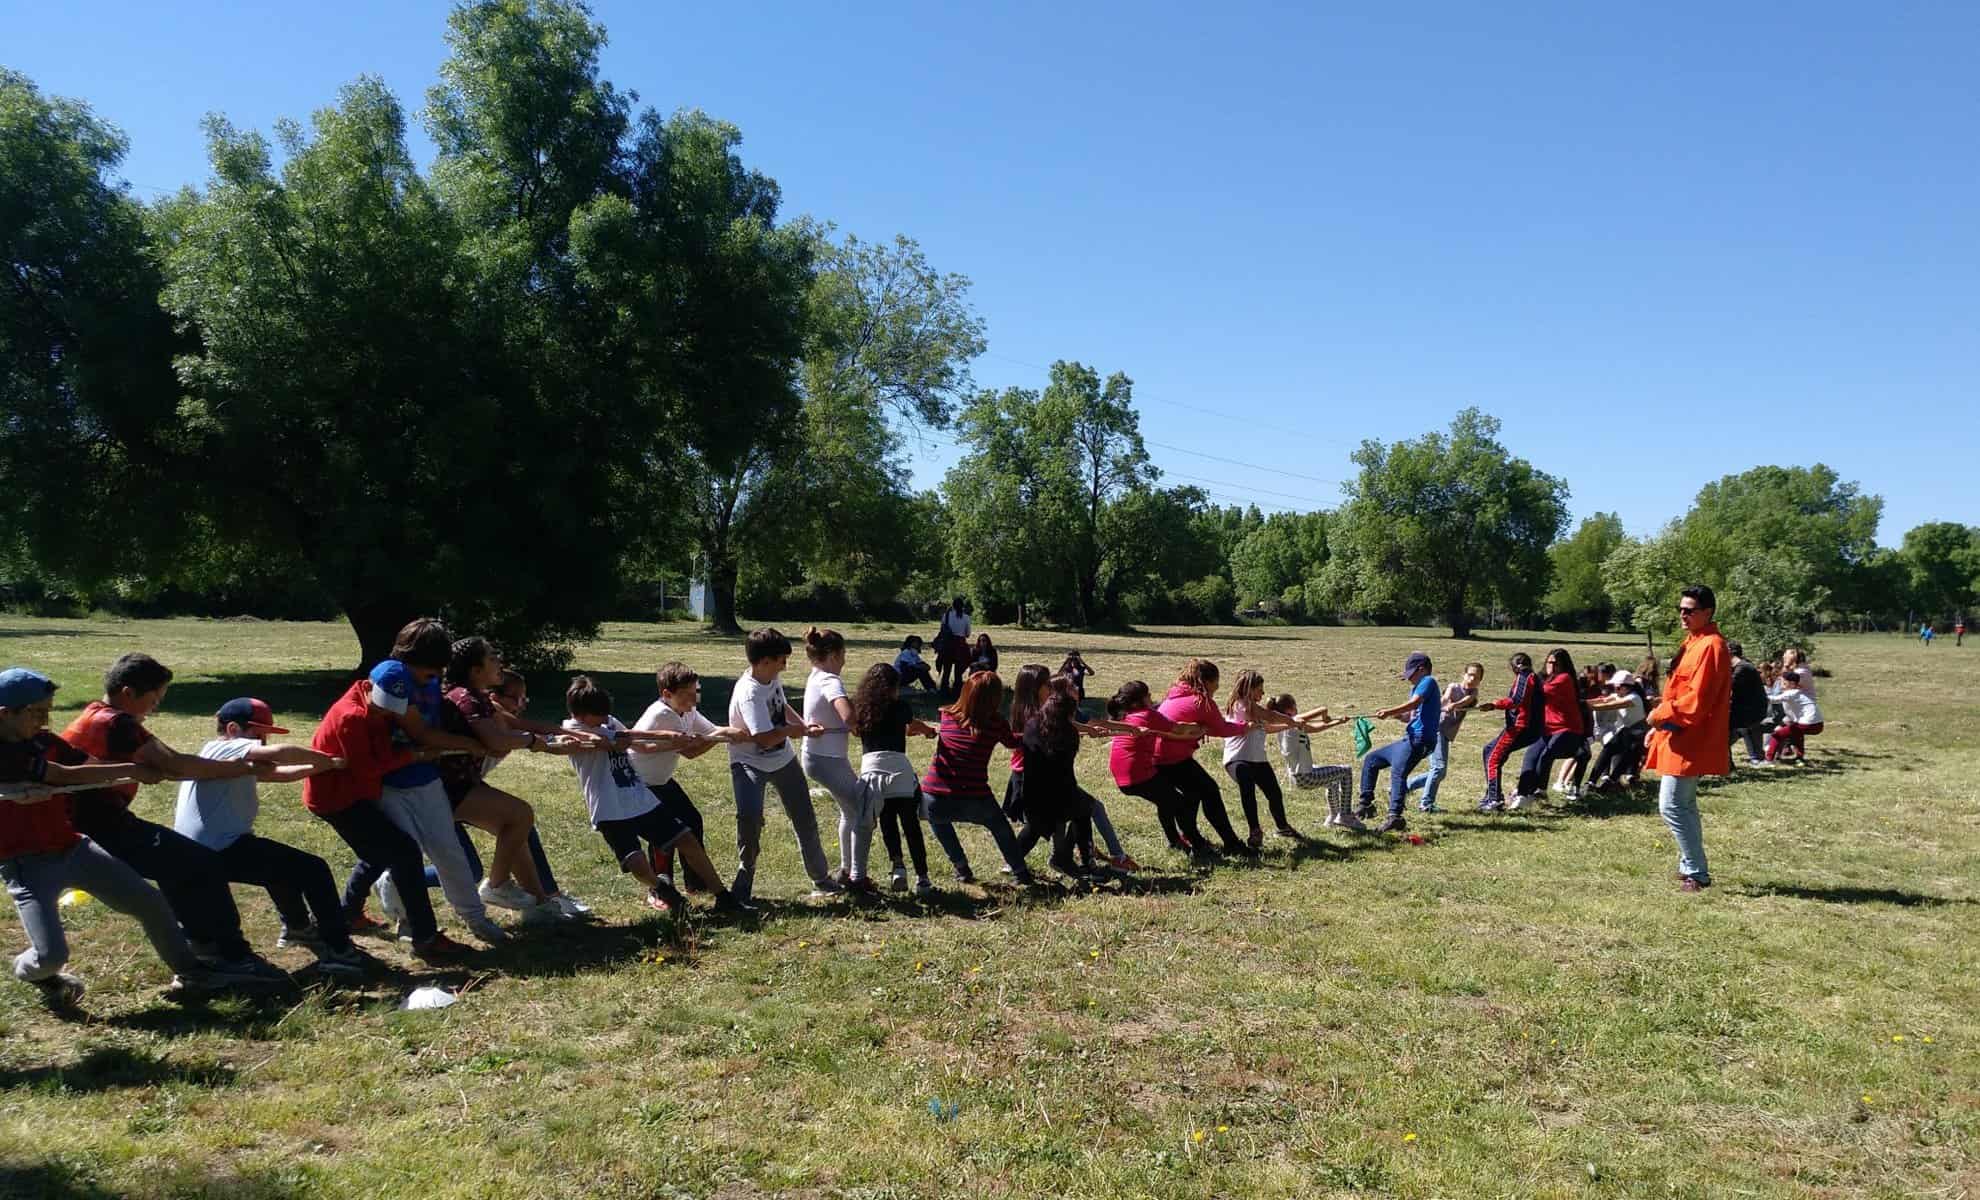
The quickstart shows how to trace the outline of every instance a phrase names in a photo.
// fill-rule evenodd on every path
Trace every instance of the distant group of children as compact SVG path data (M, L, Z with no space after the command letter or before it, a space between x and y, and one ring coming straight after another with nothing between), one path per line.
M877 826L890 864L887 890L932 895L924 822L962 883L976 879L954 825L984 826L1016 883L1035 881L1027 857L1043 841L1054 873L1085 882L1137 870L1101 800L1077 781L1082 742L1108 738L1108 771L1121 794L1150 803L1169 845L1200 863L1258 856L1266 834L1259 798L1277 836L1299 840L1282 785L1326 792L1326 826L1366 831L1382 771L1390 772L1385 832L1405 830L1404 797L1419 790L1419 811L1434 814L1454 743L1471 710L1492 706L1505 720L1483 748L1486 783L1480 811L1520 810L1541 796L1556 762L1563 793L1628 786L1642 768L1645 713L1657 703L1658 663L1647 657L1635 673L1607 664L1578 673L1566 649L1550 651L1537 672L1526 653L1511 656L1512 683L1503 699L1480 701L1484 665L1468 663L1459 682L1440 689L1427 654L1410 653L1399 671L1409 697L1369 716L1337 715L1267 691L1259 671L1240 671L1223 703L1218 666L1191 658L1159 699L1144 681L1123 681L1097 718L1081 710L1092 669L1075 650L1057 668L1020 667L1008 695L986 634L966 668L933 680L915 637L846 687L847 642L836 630L811 628L802 643L809 670L798 705L787 698L782 677L795 648L774 628L751 632L723 725L700 713L700 677L679 661L658 668L655 698L630 726L614 715L613 696L588 675L570 681L561 724L529 721L525 683L482 637L454 640L438 620L420 619L402 629L389 655L331 705L307 747L270 742L284 733L263 701L242 696L217 710L213 738L194 755L168 748L143 726L170 686L171 671L145 654L125 655L106 672L104 691L58 736L47 730L55 683L30 669L0 672L0 868L30 941L13 968L55 1005L74 1005L83 984L69 972L58 897L74 887L139 920L181 994L286 981L287 975L249 948L229 884L265 888L281 921L275 945L309 948L326 974L360 976L376 968L352 933L395 934L421 962L446 962L465 948L440 930L428 889L436 886L465 929L491 945L511 936L487 911L498 906L545 925L583 917L589 907L559 889L528 803L489 782L488 773L511 752L570 758L591 825L652 908L680 915L698 890L720 911L751 913L768 798L774 795L794 833L813 898L883 890L868 870ZM335 830L357 859L340 890L323 858L255 834L259 782L301 782L303 807ZM725 747L735 812L737 866L726 883L706 849L703 816L678 779L679 762ZM1760 669L1778 712L1766 760L1791 756L1823 725L1804 666L1795 658ZM171 829L141 819L128 808L141 782L183 781ZM1360 755L1358 807L1354 765L1314 763L1311 736L1352 722ZM1195 755L1206 736L1223 738L1223 771L1237 789L1245 830L1235 827L1219 784ZM837 807L838 865L830 864L813 807L812 784ZM933 724L916 717L904 694L914 685L955 691ZM1002 802L990 790L988 766L999 747L1012 756ZM1367 733L1382 718L1403 722L1402 737L1376 748ZM920 773L907 753L909 737L933 740L932 758ZM945 639L969 635L962 602L945 617ZM467 827L493 835L486 870ZM1517 782L1507 798L1501 774L1520 751ZM376 896L383 922L365 911Z

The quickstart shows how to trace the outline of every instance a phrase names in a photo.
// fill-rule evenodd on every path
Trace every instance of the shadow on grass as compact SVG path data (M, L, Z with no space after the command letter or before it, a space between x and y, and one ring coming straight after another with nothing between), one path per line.
M1446 818L1435 827L1441 831L1525 834L1533 834L1560 831L1565 827L1556 821L1543 821L1536 823L1527 818L1528 814L1518 813L1495 818L1483 813L1474 818ZM1534 814L1543 817L1549 814Z
M147 1187L140 1193L129 1192L100 1183L81 1170L63 1161L34 1163L0 1162L0 1197L18 1197L39 1200L119 1200L132 1194L156 1195L154 1188ZM220 1176L207 1180L204 1187L193 1194L277 1200L321 1194L310 1180L276 1172L255 1172Z
M102 1046L93 1048L72 1064L18 1069L0 1069L0 1091L19 1088L71 1093L87 1093L181 1082L203 1087L225 1087L234 1081L236 1073L231 1066L209 1062L179 1063L145 1049L119 1046ZM5 1168L0 1168L0 1195L23 1195L5 1190Z
M299 670L279 673L252 672L220 675L212 679L193 679L172 683L159 709L164 713L189 717L211 717L223 704L237 697L249 696L266 701L276 713L322 714L342 694L355 676L345 670Z
M1974 905L1975 899L1944 897L1892 888L1873 888L1849 886L1818 887L1784 883L1756 883L1732 890L1735 895L1758 897L1781 897L1835 904L1888 904L1900 907L1938 907L1950 905Z
M0 627L0 639L15 638L79 638L101 636L94 630L10 628Z

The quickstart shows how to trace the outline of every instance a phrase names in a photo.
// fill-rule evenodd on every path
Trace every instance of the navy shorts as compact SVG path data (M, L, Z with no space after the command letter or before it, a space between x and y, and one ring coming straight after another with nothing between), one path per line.
M690 832L687 826L663 806L656 807L634 817L599 822L595 827L612 851L622 870L629 869L626 864L630 858L640 854L642 838L653 850L668 850Z

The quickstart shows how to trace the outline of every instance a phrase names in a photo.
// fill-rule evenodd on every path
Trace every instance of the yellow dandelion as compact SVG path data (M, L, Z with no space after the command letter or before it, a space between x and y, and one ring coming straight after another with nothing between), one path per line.
M1407 1132L1404 1135L1402 1140L1406 1143L1410 1143L1417 1140L1417 1135L1413 1132Z
M1203 1130L1197 1130L1192 1133L1192 1140L1197 1143L1201 1143L1205 1139L1206 1135Z
M1089 958L1097 960L1100 956L1100 951L1097 949L1089 952Z
M1926 1044L1933 1044L1934 1039L1928 1035L1921 1036L1921 1041Z
M1901 1034L1894 1034L1890 1040L1894 1043L1903 1043L1906 1039L1905 1035Z
M1228 1132L1230 1126L1226 1125L1220 1125L1216 1128L1218 1133L1223 1133Z
M1867 1106L1873 1102L1873 1095L1866 1093L1861 1096L1861 1102Z
M921 972L926 965L924 961L918 961L914 965L915 972Z

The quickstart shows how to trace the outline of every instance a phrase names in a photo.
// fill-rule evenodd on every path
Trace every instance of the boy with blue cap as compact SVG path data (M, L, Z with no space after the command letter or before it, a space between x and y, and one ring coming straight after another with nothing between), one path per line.
M1360 798L1364 816L1372 813L1373 795L1376 779L1383 768L1391 770L1389 816L1376 830L1380 832L1399 832L1407 828L1403 814L1408 772L1434 749L1440 723L1442 699L1429 656L1419 651L1408 655L1399 677L1412 686L1409 700L1373 714L1376 719L1408 719L1404 737L1365 755L1362 762Z

